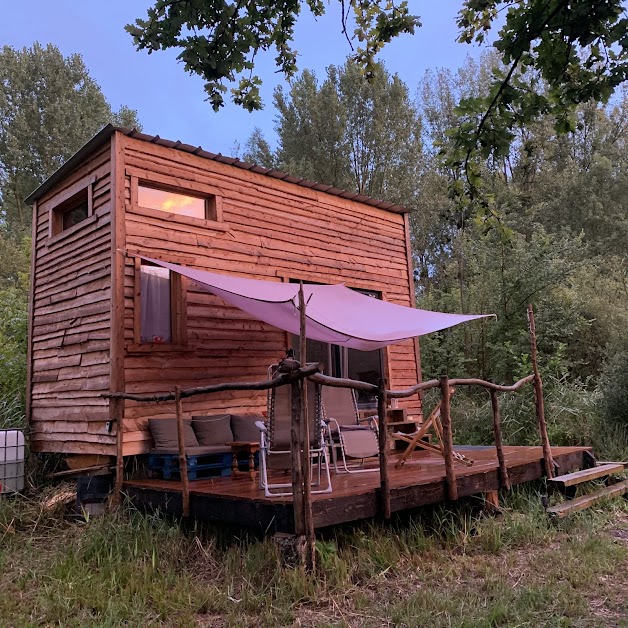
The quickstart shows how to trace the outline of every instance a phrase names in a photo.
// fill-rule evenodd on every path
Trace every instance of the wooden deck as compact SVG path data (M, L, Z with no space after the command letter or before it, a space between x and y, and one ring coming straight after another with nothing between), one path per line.
M293 520L291 498L267 498L255 480L234 477L199 480L191 482L190 504L192 517L257 528L266 531L293 531ZM333 493L313 496L313 520L316 528L373 517L378 514L379 471L375 469L372 473L356 474L332 474ZM418 452L400 469L394 468L395 456L391 456L390 478L392 512L401 511L446 501L445 464L440 456L426 452ZM497 458L494 447L455 447L458 452L475 461L471 467L456 462L457 483L459 498L500 489ZM125 481L124 490L138 508L156 509L173 514L180 514L182 509L180 482L155 479ZM505 458L512 485L533 481L544 476L542 447L505 447ZM589 447L552 447L552 453L560 475L587 467L584 452L591 452Z

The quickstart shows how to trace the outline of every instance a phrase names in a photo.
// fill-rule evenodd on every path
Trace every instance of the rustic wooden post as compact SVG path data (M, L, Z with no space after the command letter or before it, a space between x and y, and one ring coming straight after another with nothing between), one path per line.
M453 500L458 500L457 484L454 463L453 436L451 421L449 385L449 379L447 375L442 375L440 379L441 405L441 420L443 436L443 440L442 444L444 456L447 482L447 489L448 499Z
M122 494L124 475L123 440L123 428L124 400L120 398L111 398L110 402L112 410L110 416L115 417L116 427L116 475L114 495L113 494L112 505L116 507L120 506L122 502Z
M390 486L388 468L388 451L389 447L387 421L387 401L386 382L383 378L378 381L378 390L377 394L378 404L378 421L379 443L380 483L380 493L383 517L388 520L391 516Z
M175 386L175 405L177 429L179 460L179 465L182 488L182 517L188 517L190 513L190 508L189 483L188 476L187 459L183 425L183 416L181 396L181 390L180 386Z
M532 304L529 304L527 310L531 342L531 357L534 376L535 407L536 411L537 424L541 439L543 450L543 455L545 467L545 471L548 478L554 478L554 463L548 437L544 411L544 405L542 381L538 366L537 343L534 315Z
M305 559L306 569L313 570L315 565L315 532L313 523L311 493L311 473L309 419L308 415L307 380L301 379L301 404L302 418L300 434L301 460L303 483L303 491L302 495L305 543L306 554ZM301 366L306 366L307 362L306 311L306 306L303 288L303 283L301 280L299 290L300 330L300 358Z
M303 495L303 475L301 451L301 417L302 415L300 381L296 381L291 384L291 468L293 502L295 534L299 537L304 537L305 533L305 524L303 506L304 506Z
M501 420L499 407L497 393L494 389L489 389L493 416L493 425L495 444L499 466L500 480L502 486L509 490L511 489L511 485L504 456L501 426Z

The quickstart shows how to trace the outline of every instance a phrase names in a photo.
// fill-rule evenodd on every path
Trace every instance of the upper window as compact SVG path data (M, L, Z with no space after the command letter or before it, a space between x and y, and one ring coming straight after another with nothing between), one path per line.
M57 206L52 209L52 234L55 235L63 231L67 230L88 218L90 214L91 186L84 188Z
M139 184L137 189L138 191L138 205L141 207L158 210L178 215L210 220L216 220L215 196L206 196L202 197L189 195L164 189L146 186Z

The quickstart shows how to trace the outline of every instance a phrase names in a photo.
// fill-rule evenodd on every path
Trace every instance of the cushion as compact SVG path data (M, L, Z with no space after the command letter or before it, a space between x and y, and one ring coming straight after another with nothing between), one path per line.
M252 414L245 414L241 415L231 415L231 427L233 434L234 441L251 442L259 442L260 438L260 430L255 424L256 421L264 422L264 418L260 415Z
M186 448L186 455L195 456L193 455L199 456L213 454L229 453L231 451L229 446L199 446ZM168 455L178 455L178 448L169 448L157 449L152 449L150 453Z
M192 416L192 426L196 435L199 445L204 446L223 446L228 442L232 442L234 438L232 433L229 414L215 414L217 415L197 416Z
M156 449L178 449L177 424L176 418L149 418L148 422L150 430L154 440ZM190 419L183 419L183 432L185 447L197 447L199 444L192 427Z

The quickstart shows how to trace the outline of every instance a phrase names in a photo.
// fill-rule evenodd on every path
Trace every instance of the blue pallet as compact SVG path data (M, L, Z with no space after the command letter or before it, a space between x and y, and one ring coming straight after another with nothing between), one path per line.
M231 475L232 454L228 453L197 455L187 455L188 479L193 480L214 476L227 476ZM150 453L148 460L148 466L149 470L160 473L163 479L180 479L179 459L178 455L172 454L166 454Z

